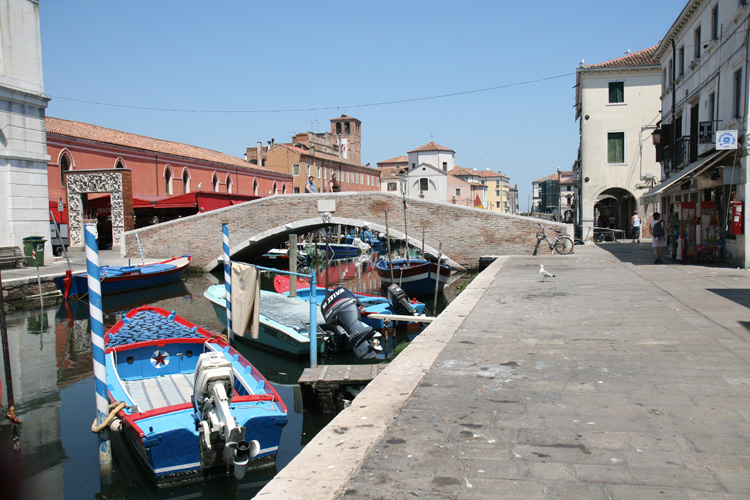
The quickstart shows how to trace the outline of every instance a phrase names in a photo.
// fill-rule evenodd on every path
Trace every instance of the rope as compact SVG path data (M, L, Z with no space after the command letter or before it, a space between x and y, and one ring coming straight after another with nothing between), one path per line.
M109 405L110 413L101 424L97 425L97 419L95 418L92 424L91 429L93 433L98 433L105 429L110 423L114 418L118 412L124 408L130 408L125 402L116 402Z

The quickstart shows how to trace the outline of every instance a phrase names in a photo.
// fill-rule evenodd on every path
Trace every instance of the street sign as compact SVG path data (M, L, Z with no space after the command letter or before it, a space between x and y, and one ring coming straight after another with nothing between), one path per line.
M722 131L717 131L716 138L716 150L730 150L737 149L737 130L724 130Z
M58 206L57 204L58 209L59 210L57 211L62 213L64 210L64 204L63 200L58 200Z

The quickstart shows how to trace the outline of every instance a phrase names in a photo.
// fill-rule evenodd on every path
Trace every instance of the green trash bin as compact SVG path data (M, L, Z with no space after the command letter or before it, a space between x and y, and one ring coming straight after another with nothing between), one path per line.
M42 236L31 236L29 237L23 238L24 250L26 257L27 266L37 266L42 267L44 264L44 248L46 241ZM34 249L36 252L36 259L32 257Z

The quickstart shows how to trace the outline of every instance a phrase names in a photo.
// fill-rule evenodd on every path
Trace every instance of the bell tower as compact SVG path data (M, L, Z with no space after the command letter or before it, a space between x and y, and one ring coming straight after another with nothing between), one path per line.
M345 158L350 162L361 164L361 121L355 118L343 114L339 117L331 119L331 133L339 144L341 156Z

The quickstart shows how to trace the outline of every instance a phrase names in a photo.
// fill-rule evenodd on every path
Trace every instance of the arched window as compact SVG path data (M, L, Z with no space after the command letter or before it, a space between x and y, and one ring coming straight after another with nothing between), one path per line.
M227 174L225 183L226 187L226 192L228 193L232 193L233 191L233 184L231 176L228 174Z
M164 170L164 179L165 183L164 187L165 189L165 193L170 195L173 194L173 174L172 169L168 164Z
M341 123L339 122L337 123L336 124L336 134L341 134Z
M121 157L117 159L115 163L115 168L117 169L121 169L126 168L124 160Z
M287 183L283 183L282 186L282 194L286 194L287 190Z
M72 162L68 152L66 150L61 156L59 161L60 169L60 181L61 187L66 188L65 181L65 172L66 172L72 169Z
M187 167L185 167L182 172L182 177L183 193L186 194L190 192L190 173Z
M259 187L258 184L257 179L254 179L253 182L253 194L256 196L258 196L258 191Z
M350 124L349 122L345 122L344 127L344 134L350 134Z
M278 191L277 182L275 181L274 180L271 192L272 195L276 195Z
M218 176L216 172L214 172L212 176L212 188L214 192L219 192L220 190L220 184Z

